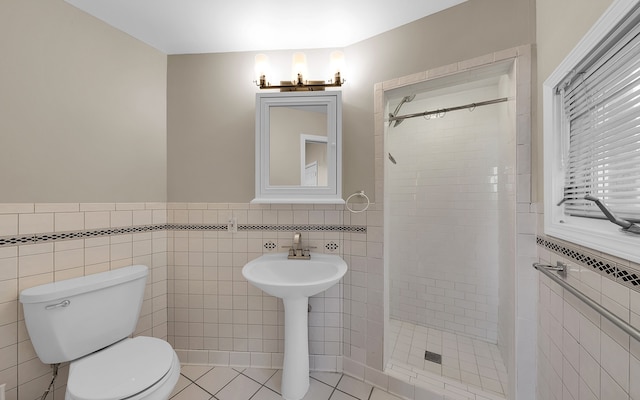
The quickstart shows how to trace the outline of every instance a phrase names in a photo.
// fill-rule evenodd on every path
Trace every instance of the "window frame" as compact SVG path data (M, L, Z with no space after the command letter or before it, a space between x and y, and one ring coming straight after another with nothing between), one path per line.
M562 142L567 136L563 128L562 107L560 96L555 95L555 89L565 78L627 15L638 4L640 0L616 0L612 4L556 69L544 82L543 87L544 191L544 233L549 235L635 262L640 262L640 236L621 232L619 227L606 220L569 216L564 214L564 207L556 205L564 196L565 173L562 164Z

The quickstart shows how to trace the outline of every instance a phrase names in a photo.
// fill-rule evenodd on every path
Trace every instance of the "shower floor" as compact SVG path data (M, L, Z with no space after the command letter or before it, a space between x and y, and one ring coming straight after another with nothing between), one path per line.
M501 399L505 398L508 379L506 370L497 345L449 332L391 319L390 324L390 334L392 354L386 367L386 373L416 384L420 384L441 389L450 389L459 394L469 393L468 398L474 398L478 395L489 398ZM425 351L430 352L429 357L436 361L425 361ZM437 357L433 353L441 356L441 364L437 363Z

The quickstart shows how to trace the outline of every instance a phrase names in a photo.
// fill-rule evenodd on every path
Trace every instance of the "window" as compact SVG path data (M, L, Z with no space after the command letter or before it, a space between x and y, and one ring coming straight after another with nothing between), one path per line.
M545 233L629 259L640 261L640 237L611 223L592 199L597 198L618 217L630 223L640 222L640 8L637 0L615 2L544 84L545 196Z

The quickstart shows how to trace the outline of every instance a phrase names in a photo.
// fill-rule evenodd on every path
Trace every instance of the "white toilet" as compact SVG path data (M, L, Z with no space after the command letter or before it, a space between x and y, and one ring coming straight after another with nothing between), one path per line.
M180 376L180 364L174 349L165 340L141 336L129 338L136 326L142 305L148 268L142 265L135 265L110 271L43 285L23 290L20 294L20 301L23 305L27 329L38 357L45 363L52 364L71 361L65 399L91 400L142 399L167 400Z

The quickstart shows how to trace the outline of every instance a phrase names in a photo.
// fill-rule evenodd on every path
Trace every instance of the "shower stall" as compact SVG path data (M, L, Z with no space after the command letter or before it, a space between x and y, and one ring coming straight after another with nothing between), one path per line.
M515 63L511 60L385 91L384 171L385 261L387 271L388 315L385 354L386 372L415 381L460 382L462 386L504 396L508 393L509 379L502 353L508 353L514 312L513 276L516 242L516 99Z

